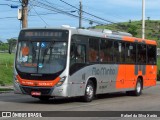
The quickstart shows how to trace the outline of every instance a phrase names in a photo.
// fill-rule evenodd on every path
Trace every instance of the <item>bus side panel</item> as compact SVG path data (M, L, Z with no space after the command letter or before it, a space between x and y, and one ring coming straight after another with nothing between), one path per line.
M82 67L84 68L79 69L73 74L70 76L69 77L69 87L68 89L70 96L80 96L84 95L86 86L87 83L90 78L94 78L94 81L95 79L97 83L96 90L96 94L98 94L112 92L116 91L115 88L115 83L117 74L118 66L118 65L99 64L94 64L96 65L90 65ZM124 71L123 73L125 73Z
M157 66L155 65L147 65L146 68L146 79L144 79L144 87L153 86L157 85L156 84L157 74Z
M124 88L125 74L126 69L125 71L125 65L119 65L118 68L116 82L116 89L119 89Z
M137 65L126 65L126 73L125 71L126 76L124 88L135 88L137 80L137 76L135 70L136 70L135 66Z
M124 89L129 88L134 88L136 83L135 78L136 77L134 73L135 71L135 67L134 66L136 65L119 65L117 77L116 82L116 89L121 89L126 88Z

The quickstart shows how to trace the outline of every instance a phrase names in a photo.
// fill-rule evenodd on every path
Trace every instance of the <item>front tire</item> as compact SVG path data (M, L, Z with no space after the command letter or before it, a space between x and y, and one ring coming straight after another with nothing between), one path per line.
M83 97L83 101L87 102L91 102L93 99L95 94L95 90L94 85L92 81L88 81L87 86L86 84L85 95Z

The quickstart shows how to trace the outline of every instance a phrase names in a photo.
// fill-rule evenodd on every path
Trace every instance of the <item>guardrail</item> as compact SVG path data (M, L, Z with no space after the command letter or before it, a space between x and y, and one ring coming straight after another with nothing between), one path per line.
M6 51L0 51L0 53L8 53L8 50L4 50Z

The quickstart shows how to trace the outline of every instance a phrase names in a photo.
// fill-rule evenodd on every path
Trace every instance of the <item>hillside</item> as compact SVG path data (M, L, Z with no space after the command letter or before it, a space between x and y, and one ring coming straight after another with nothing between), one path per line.
M141 39L142 29L141 31L142 25L142 21L129 21L131 22L126 22L113 24L101 25L94 26L93 28L95 28L108 29L118 31L122 31L131 33L132 35L136 37L140 37ZM145 35L146 35L145 37L146 39L159 40L159 41L157 41L159 45L158 46L160 47L160 19L159 21L157 20L146 20L145 27L146 31L145 29Z

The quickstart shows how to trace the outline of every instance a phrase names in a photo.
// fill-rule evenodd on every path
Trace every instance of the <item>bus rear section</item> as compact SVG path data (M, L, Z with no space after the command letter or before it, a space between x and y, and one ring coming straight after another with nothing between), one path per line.
M142 87L142 89L147 87L154 86L156 85L157 75L157 67L156 63L157 63L156 53L157 49L156 45L157 45L155 41L148 40L144 40L136 38L136 41L135 38L125 37L124 38L124 42L126 42L125 49L126 53L125 58L125 64L121 64L119 68L119 72L117 80L120 82L117 82L116 87L121 89L122 88L127 88L132 87L130 88L134 88L139 80ZM125 76L125 81L124 78L121 78L123 76ZM130 42L127 41L132 41Z

